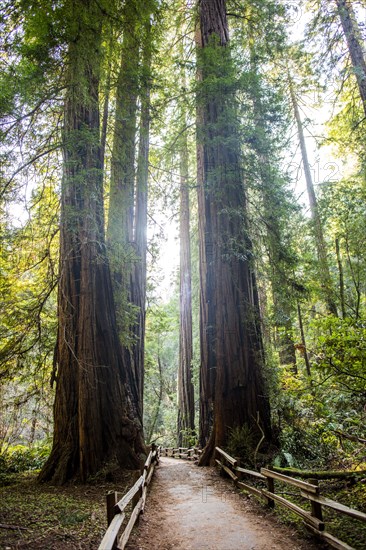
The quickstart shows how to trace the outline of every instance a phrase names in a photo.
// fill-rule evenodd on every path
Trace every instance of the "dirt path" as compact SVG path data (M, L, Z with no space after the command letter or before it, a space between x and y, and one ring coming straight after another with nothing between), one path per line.
M308 540L303 540L289 528L282 526L251 499L246 499L239 495L231 484L220 477L215 469L207 468L199 468L190 462L162 457L150 488L144 513L141 517L139 526L133 533L127 548L131 550L190 550L312 550L321 547Z

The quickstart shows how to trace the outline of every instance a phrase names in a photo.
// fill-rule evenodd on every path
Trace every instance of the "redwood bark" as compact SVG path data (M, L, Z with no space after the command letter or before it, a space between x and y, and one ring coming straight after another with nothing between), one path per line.
M198 161L201 165L200 211L201 267L202 280L201 311L205 311L201 322L207 323L201 330L203 341L202 367L203 379L208 380L210 371L215 369L215 382L213 390L213 428L200 463L205 464L211 460L215 445L225 446L230 428L246 424L257 432L256 419L258 414L267 439L271 437L269 402L266 394L262 370L263 357L257 289L252 262L252 248L248 233L246 213L245 188L241 169L240 146L233 81L232 62L228 45L228 29L226 17L226 6L223 0L202 0L199 4L201 39L198 55L202 78L198 96Z
M136 413L142 424L142 388L141 365L135 362L133 348L137 337L141 339L141 335L136 336L133 329L139 329L141 319L137 319L137 327L134 326L137 313L133 306L131 281L134 277L135 264L138 260L134 244L135 196L135 168L137 121L137 101L138 97L140 44L137 34L138 20L135 1L125 5L122 15L124 23L124 29L120 65L117 82L115 123L113 141L107 237L109 257L111 266L114 298L116 304L118 332L124 355L128 387Z
M64 118L64 159L61 205L60 258L60 277L58 303L58 336L55 358L57 368L54 413L54 436L52 452L40 475L40 481L49 480L60 484L76 476L85 481L99 470L105 462L117 460L121 465L136 468L140 464L136 453L141 443L141 426L129 417L129 409L122 381L125 377L125 367L118 338L110 274L104 239L103 183L98 94L101 52L100 43L102 14L93 0L77 0L73 5L70 21L78 21L77 29L70 29L67 82Z
M208 296L212 291L212 269L208 269L212 259L212 237L206 232L205 211L205 190L204 183L205 177L203 140L196 139L197 168L197 196L198 204L199 260L200 286L200 321L199 325L200 339L200 366L199 389L199 442L201 449L205 447L209 439L213 424L213 409L216 368L214 349L214 339L212 309L208 307ZM199 93L197 97L196 122L198 130L204 128L204 108L200 101ZM196 27L195 38L198 58L202 44L200 28ZM196 75L198 83L202 83L202 68L198 66Z
M143 415L144 358L145 325L146 317L146 297L147 231L148 189L148 168L150 124L150 98L152 41L150 20L145 23L145 39L142 54L142 65L140 94L141 110L138 154L136 180L136 198L134 228L134 245L136 257L131 276L131 303L136 307L136 316L131 329L134 339L130 351L130 360L134 367L135 386L138 397L139 413L141 420Z
M183 107L183 122L184 126L181 137L180 160L180 334L178 380L178 446L188 446L190 438L194 435L194 391L191 368L193 343L192 338L192 295L191 272L190 225L189 189L188 184L188 146L187 141L185 111Z

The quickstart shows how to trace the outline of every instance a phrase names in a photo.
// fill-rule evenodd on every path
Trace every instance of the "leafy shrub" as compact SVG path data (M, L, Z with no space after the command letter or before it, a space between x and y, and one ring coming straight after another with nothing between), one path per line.
M365 390L366 378L365 374L366 364L366 320L342 319L330 316L322 319L317 319L313 321L313 330L318 333L317 345L314 351L316 368L326 376L331 376L343 392L365 395Z
M284 467L311 468L327 467L334 462L337 454L337 440L335 436L329 433L324 425L310 424L288 426L283 431L281 435L281 452L274 464Z
M254 466L254 461L253 450L255 446L253 434L250 428L245 424L239 427L231 428L227 444L225 449L228 454L233 457L239 458L242 464L249 466Z
M10 446L4 453L0 455L0 473L16 473L40 469L44 464L47 459L50 452L50 446L49 442L42 442L29 448L23 445Z

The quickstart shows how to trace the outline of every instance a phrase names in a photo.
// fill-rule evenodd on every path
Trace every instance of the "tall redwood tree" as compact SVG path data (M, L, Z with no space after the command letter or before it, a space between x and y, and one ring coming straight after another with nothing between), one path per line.
M40 475L40 479L61 483L76 476L84 481L99 470L106 462L117 460L121 466L136 468L139 464L138 452L143 450L141 424L129 415L130 409L124 387L125 368L117 331L111 280L104 239L103 184L98 97L101 54L101 34L103 7L94 0L75 0L67 7L68 47L63 137L63 152L64 158L61 205L60 259L60 276L58 306L58 335L55 358L56 395L54 409L54 436L52 452Z
M238 122L235 104L235 82L230 52L225 0L201 0L199 4L200 32L197 38L198 48L199 78L197 116L199 207L201 298L201 381L200 385L201 413L201 442L205 443L209 438L200 463L205 464L211 460L214 447L226 444L230 429L246 425L254 431L263 430L268 441L271 435L269 403L263 377L263 357L256 283L252 262L252 249L248 231L246 212L245 188L241 166L241 157Z
M188 145L187 141L185 109L183 107L183 121L184 125L180 141L180 314L178 388L178 446L188 446L195 431L194 420L194 388L192 380L192 362L193 348L192 325L192 282L190 236L190 217L188 171Z

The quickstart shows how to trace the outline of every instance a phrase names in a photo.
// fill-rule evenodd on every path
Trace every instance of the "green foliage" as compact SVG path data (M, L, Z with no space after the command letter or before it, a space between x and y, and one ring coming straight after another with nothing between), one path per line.
M22 443L26 444L46 435L51 427L51 406L53 394L49 384L52 367L52 358L56 334L57 321L56 316L57 252L58 242L57 220L58 199L52 186L46 184L39 189L34 191L29 206L29 219L21 226L15 227L10 223L3 226L4 245L0 252L0 288L2 296L0 330L0 377L2 381L2 390L0 394L0 447L5 449L8 444Z
M245 465L249 467L253 467L254 463L253 450L255 446L254 436L251 430L247 425L239 426L234 428L230 428L229 433L228 441L225 449L231 457L239 458L242 466Z
M338 390L343 392L365 396L366 380L366 320L342 319L331 317L317 319L312 322L312 327L317 335L314 351L315 357L314 363L319 373L325 377L331 377L333 382L338 386Z
M44 441L29 447L30 446L19 445L9 446L4 453L0 454L0 475L25 472L31 470L40 470L48 458L51 448L50 441Z
M169 303L149 308L147 315L147 331L145 365L144 421L145 436L149 443L153 441L166 446L175 445L177 425L177 388L178 348L176 344L178 339L179 321L177 303L175 299Z
M279 425L280 439L280 451L275 460L276 465L304 468L327 469L357 468L364 459L364 449L362 443L357 441L357 437L363 438L366 427L363 406L364 398L353 391L344 391L342 385L331 375L327 375L312 362L312 378L307 377L302 373L306 370L299 360L300 373L296 375L285 368L281 368L280 385L282 391L278 396L275 411Z

